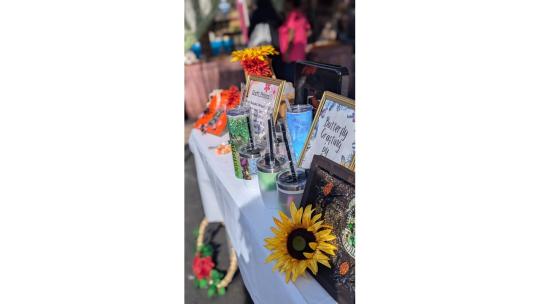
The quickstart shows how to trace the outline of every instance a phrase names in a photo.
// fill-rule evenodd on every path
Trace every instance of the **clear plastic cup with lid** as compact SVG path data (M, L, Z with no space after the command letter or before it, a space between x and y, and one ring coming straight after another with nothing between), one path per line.
M306 170L298 168L295 172L296 172L296 178L292 175L290 170L281 172L282 173L278 174L276 183L278 192L278 197L280 208L285 214L290 215L289 207L291 202L294 202L296 207L299 208L302 198L306 184L307 178Z
M279 209L278 195L277 191L276 184L277 175L283 171L285 167L285 158L281 157L275 157L272 162L270 155L267 153L257 161L257 170L258 180L259 186L263 201L266 207L272 209Z

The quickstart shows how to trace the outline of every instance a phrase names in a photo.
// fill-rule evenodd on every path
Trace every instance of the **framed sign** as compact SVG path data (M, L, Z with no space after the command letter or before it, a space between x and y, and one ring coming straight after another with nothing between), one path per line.
M285 81L266 77L248 76L247 83L248 81L247 88L246 103L250 106L250 113L252 128L252 136L260 143L265 137L265 132L268 118L271 114L274 123L277 118L280 100L285 85Z
M332 227L332 232L337 238L331 241L337 248L335 256L330 256L329 264L331 268L321 266L314 277L329 294L339 303L355 303L355 189L354 172L330 160L319 155L315 155L311 164L310 173L302 199L301 208L311 204L314 212L321 214L321 218L324 222Z
M314 155L321 155L337 163L353 170L355 165L355 117L354 100L328 91L325 91L323 95L319 106L314 118L309 134L298 162L298 166L305 169L309 169Z

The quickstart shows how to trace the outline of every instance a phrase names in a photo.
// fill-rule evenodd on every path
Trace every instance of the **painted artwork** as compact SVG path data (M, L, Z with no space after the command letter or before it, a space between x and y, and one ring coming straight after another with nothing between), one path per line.
M316 114L307 140L298 163L301 168L308 169L315 155L321 155L343 166L354 170L355 162L355 117L354 100L329 92L325 92L319 108Z
M330 257L331 268L319 267L319 271L315 278L338 303L354 303L355 297L355 195L354 172L336 163L321 156L317 155L313 158L310 174L302 200L301 206L312 204L315 212L321 213L323 221L332 226L333 233L336 237L332 244L338 248L335 256Z

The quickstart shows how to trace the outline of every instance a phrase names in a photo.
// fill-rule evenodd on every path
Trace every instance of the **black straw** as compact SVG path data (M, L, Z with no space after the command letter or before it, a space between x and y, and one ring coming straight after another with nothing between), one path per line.
M248 115L247 117L247 121L249 144L250 149L254 149L254 144L252 135L251 130L250 116Z
M291 175L294 181L294 182L298 182L297 176L295 170L292 158L292 155L289 147L287 135L286 131L285 126L284 124L281 124L281 129L283 137L283 140L285 145L288 158L289 162L290 169Z
M269 139L269 144L270 160L273 166L274 162L274 153L273 149L272 124L272 118L268 119L268 130L267 134Z

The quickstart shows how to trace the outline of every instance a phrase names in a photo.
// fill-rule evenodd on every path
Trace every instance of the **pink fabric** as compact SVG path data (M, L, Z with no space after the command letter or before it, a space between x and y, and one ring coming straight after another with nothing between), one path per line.
M232 63L229 56L220 56L207 61L203 61L193 64L185 65L185 109L187 116L191 119L195 119L205 110L209 93L216 89L226 89L233 85L240 86L240 82L245 82L245 78L243 70L241 66L238 62Z
M311 27L307 19L303 13L298 10L293 10L288 15L284 23L279 29L279 41L282 57L285 62L292 62L300 60L305 60L306 56L306 50L308 34ZM293 30L294 34L293 40L291 44L288 43L288 33L289 29Z

